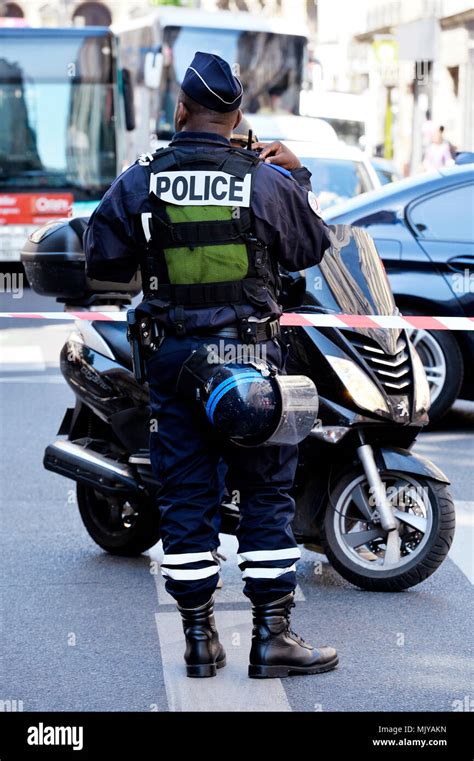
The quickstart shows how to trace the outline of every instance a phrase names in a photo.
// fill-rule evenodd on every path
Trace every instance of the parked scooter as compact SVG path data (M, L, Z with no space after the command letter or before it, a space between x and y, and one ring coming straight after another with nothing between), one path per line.
M428 421L429 389L420 360L404 329L288 327L282 331L289 350L287 372L306 375L315 382L320 396L319 420L299 448L299 461L293 495L297 504L293 528L298 541L310 549L325 553L336 570L354 585L373 591L400 591L423 581L439 567L449 551L455 528L454 508L446 476L431 461L410 451L419 432ZM147 385L138 385L133 374L125 321L79 321L61 351L61 372L76 396L75 408L68 409L58 432L61 437L45 449L44 468L76 481L79 512L92 539L105 550L116 555L139 555L160 540L158 503L160 486L151 471L148 444L150 410ZM398 314L384 269L371 237L361 229L340 225L331 227L332 244L319 265L301 274L284 274L284 305L293 313ZM59 298L70 308L125 308L140 290L139 278L129 284L95 283L86 279L81 239L86 220L76 219L44 226L30 237L21 256L34 291ZM240 511L229 495L221 507L221 533L235 534Z

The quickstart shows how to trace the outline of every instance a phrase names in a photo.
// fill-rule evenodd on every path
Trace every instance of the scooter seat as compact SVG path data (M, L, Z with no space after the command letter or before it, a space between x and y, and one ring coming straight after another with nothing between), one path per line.
M132 369L132 359L130 347L127 337L127 326L126 322L117 322L97 320L92 323L94 327L110 348L116 357L117 361L129 369Z

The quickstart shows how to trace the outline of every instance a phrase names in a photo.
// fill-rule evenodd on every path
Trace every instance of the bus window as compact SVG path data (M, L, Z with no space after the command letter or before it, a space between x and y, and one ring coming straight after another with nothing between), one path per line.
M82 190L86 199L91 191L103 192L116 176L117 165L113 81L113 53L111 36L59 36L52 31L50 36L14 35L2 36L0 59L0 184L3 189L65 188L72 187Z
M162 80L160 111L158 129L159 137L166 138L173 132L173 116L176 99L186 69L197 50L204 50L221 56L232 65L237 64L239 76L244 88L243 110L248 113L298 113L300 91L302 86L303 68L306 41L304 37L266 32L243 31L238 29L183 26L166 26L163 31L164 70Z

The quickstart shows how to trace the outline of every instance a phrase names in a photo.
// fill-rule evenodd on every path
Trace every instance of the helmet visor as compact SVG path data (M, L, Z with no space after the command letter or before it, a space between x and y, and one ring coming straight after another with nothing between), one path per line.
M275 379L279 387L281 398L281 413L279 422L272 435L266 440L265 445L293 445L297 444L306 438L316 423L319 407L319 401L316 386L310 378L300 375L277 375Z

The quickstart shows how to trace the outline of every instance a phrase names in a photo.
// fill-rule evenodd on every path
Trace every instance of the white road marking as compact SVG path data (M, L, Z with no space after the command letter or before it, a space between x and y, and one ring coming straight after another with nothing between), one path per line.
M231 611L222 611L217 607L215 614L220 639L226 651L227 665L218 671L216 677L204 679L190 678L186 676L184 658L185 643L180 614L176 611L166 612L159 610L155 616L160 646L169 711L256 711L287 712L292 710L280 679L267 679L261 680L249 679L247 675L251 635L251 610Z
M42 351L40 347L36 345L17 346L7 345L2 345L0 348L0 369L4 372L16 372L24 370L45 370L45 364Z
M30 328L17 329L13 328L0 329L0 372L41 371L45 368L58 368L60 352L63 345L73 326L69 324L37 326Z
M0 383L34 383L35 385L40 384L60 384L64 385L65 381L62 375L57 374L53 375L41 375L30 374L22 376L6 375L0 378Z
M474 501L461 501L455 500L456 516L456 528L454 540L448 557L450 557L473 585L474 581Z
M416 446L417 450L422 450L422 449L441 444L450 443L454 441L462 441L467 439L468 435L466 432L441 432L439 433L427 432L417 441Z

